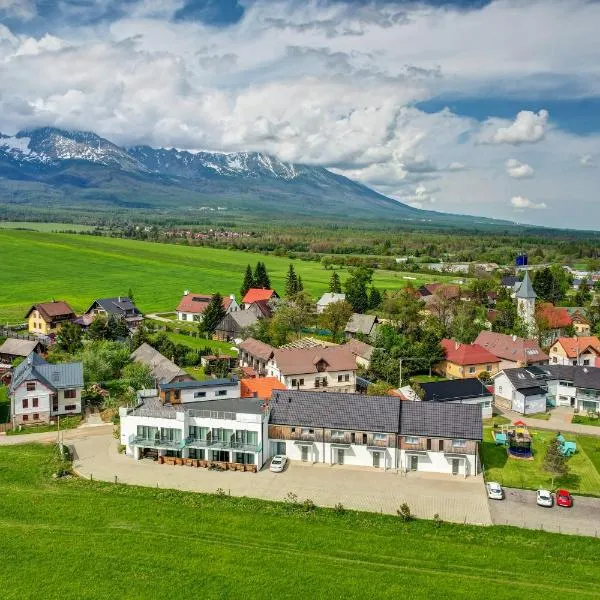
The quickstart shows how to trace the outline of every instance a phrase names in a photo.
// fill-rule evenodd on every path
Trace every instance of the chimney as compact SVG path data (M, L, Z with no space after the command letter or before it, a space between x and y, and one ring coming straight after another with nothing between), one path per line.
M185 296L189 295L190 291L188 290L184 290L184 296Z
M230 296L229 296L231 300L235 300L235 294L230 294Z
M517 336L513 334L512 337L513 342L515 342L517 338Z
M460 343L457 341L455 341L455 350L458 350L460 346Z

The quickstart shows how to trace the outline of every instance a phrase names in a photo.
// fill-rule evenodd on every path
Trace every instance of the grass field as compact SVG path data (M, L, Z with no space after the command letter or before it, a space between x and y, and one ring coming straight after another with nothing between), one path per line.
M19 600L23 598L72 599L122 598L135 599L200 597L207 600L233 598L321 599L388 598L501 599L563 597L573 600L597 597L600 580L600 540L504 527L474 527L419 521L404 523L394 516L317 509L309 513L280 504L245 498L233 498L76 480L53 480L51 474L58 466L52 447L37 445L0 448L1 499L0 534L3 544L3 566L0 577L3 600Z
M0 256L11 258L2 262L3 283L0 289L0 322L22 320L27 308L33 303L55 298L67 300L77 312L85 310L95 298L125 295L132 288L137 304L145 312L173 311L186 288L197 293L238 294L247 263L254 265L259 259L265 263L275 288L283 293L285 276L291 261L285 258L218 249L172 245L99 237L10 230L0 230ZM326 290L332 273L317 262L294 261L297 274L301 276L307 291L317 298ZM408 284L404 276L417 277L411 283L418 285L426 281L446 281L454 278L440 275L419 275L390 271L376 271L374 282L381 290L399 288ZM340 271L342 281L347 275L347 270Z
M91 231L95 228L93 226L77 224L61 223L31 222L22 222L0 221L0 229L24 229L42 232L80 231Z
M167 332L168 338L176 344L182 344L194 349L202 349L209 346L216 354L217 352L221 355L237 356L237 352L232 350L233 344L231 343L217 340L213 340L181 334L171 332Z
M552 479L550 474L544 471L542 467L547 446L556 433L547 431L531 430L533 441L534 460L528 461L508 458L505 447L495 445L491 429L487 427L484 431L484 440L481 446L482 459L485 469L485 478L489 481L497 481L505 486L526 489L551 488ZM577 442L577 453L568 459L569 475L555 479L554 488L564 487L573 492L587 495L600 496L600 438L595 438L565 434L566 440Z
M579 424L595 426L600 426L600 418L596 417L590 417L582 415L574 415L571 422L575 424Z

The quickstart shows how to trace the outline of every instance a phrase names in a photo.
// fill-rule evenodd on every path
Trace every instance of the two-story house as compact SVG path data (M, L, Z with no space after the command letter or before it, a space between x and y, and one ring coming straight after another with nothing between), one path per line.
M329 347L299 348L286 348L274 349L272 358L267 362L267 376L278 378L288 389L344 392L354 392L356 388L356 375L357 367L355 355L348 349L343 346L331 346Z
M232 468L242 465L259 470L267 459L268 446L267 442L269 410L267 405L259 398L241 398L239 382L235 377L230 379L183 382L161 385L157 390L144 390L138 393L136 407L120 409L121 427L121 443L126 447L126 454L136 459L151 457L160 460L165 457L206 461L204 467L213 462Z
M600 340L595 336L581 336L579 337L561 337L556 340L549 350L550 364L571 365L596 366L600 356Z
M212 295L190 293L188 290L185 290L182 298L176 310L177 317L178 321L201 322L205 311L212 299ZM226 314L229 314L241 310L236 301L234 294L223 297L222 302L223 308Z
M510 368L502 370L493 377L494 385L494 401L496 405L524 415L546 412L547 406L547 381L550 374L549 367L545 365L519 368Z
M182 381L190 381L194 379L183 369L167 358L147 343L142 343L131 355L131 359L135 362L143 364L149 367L152 375L157 385Z
M504 334L490 331L481 331L474 342L487 350L500 359L499 370L536 365L543 365L548 363L548 355L541 349L537 340L524 338L513 335Z
M48 336L56 334L64 322L75 320L76 315L72 308L64 301L54 301L39 303L32 306L28 311L25 316L28 322L28 329L29 333Z
M434 366L434 370L441 375L449 379L477 378L484 372L491 374L497 373L499 369L500 359L489 351L478 344L463 344L451 339L442 339L441 343L446 355L445 359Z
M279 298L279 297L276 291L271 289L257 288L250 288L246 293L242 299L241 304L244 310L247 310L253 303L262 302L268 303Z
M39 355L33 352L23 362L14 369L9 391L13 426L48 423L61 416L80 414L82 410L81 395L84 385L82 362L62 364L49 364Z
M325 395L313 392L287 391L274 391L270 405L269 438L271 454L284 454L293 460L334 465L371 466L378 469L396 469L404 471L417 471L460 474L464 476L477 474L479 469L477 450L482 437L482 420L480 407L476 405L417 402L405 402L394 396L362 396L339 393Z
M239 363L240 367L244 367L252 369L258 376L263 376L267 374L267 365L272 358L275 350L272 346L254 338L248 338L239 344Z
M112 316L123 320L130 329L135 329L143 320L143 316L141 312L129 297L121 296L117 297L96 299L77 321L85 327L89 326L96 316L101 316L107 318Z

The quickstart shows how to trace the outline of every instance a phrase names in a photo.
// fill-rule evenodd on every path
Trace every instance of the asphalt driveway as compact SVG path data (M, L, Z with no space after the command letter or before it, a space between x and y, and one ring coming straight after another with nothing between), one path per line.
M537 505L535 491L505 488L506 498L501 501L490 500L489 504L493 523L499 525L509 525L533 529L542 529L547 531L600 537L600 498L594 498L574 496L574 505L570 508L564 508L555 505L551 508L544 508Z

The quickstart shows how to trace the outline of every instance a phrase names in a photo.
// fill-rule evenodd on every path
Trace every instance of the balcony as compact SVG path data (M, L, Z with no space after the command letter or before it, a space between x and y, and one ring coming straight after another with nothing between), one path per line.
M185 439L185 447L193 448L219 450L231 450L241 452L259 452L262 448L262 444L258 443L255 444L239 442L234 440L224 441L226 440L214 440L189 437Z
M146 438L142 436L134 435L129 436L129 444L132 445L148 448L152 448L168 450L180 450L184 448L185 444L185 440L175 441L166 439L154 438Z

